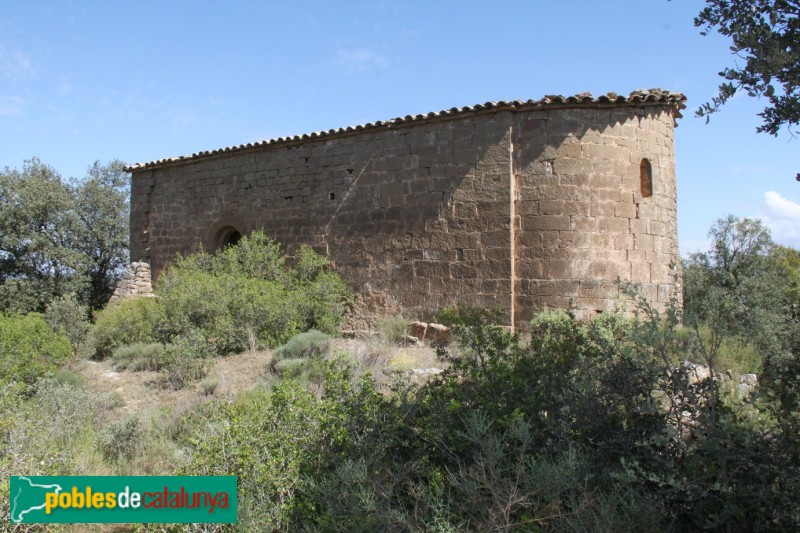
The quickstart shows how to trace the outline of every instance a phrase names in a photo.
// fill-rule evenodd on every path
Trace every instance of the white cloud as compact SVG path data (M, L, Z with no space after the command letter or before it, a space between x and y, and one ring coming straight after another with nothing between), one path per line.
M12 81L18 81L35 75L36 71L33 66L29 55L17 49L8 50L4 47L0 45L0 76Z
M770 228L774 240L780 244L800 248L800 203L788 199L783 197L778 193L773 191L767 191L764 195L764 202L762 209L761 217L764 223Z
M334 66L341 67L351 71L355 71L362 72L375 69L381 70L386 69L389 65L389 61L387 57L381 54L365 48L357 49L343 49L338 51L337 57L333 63Z

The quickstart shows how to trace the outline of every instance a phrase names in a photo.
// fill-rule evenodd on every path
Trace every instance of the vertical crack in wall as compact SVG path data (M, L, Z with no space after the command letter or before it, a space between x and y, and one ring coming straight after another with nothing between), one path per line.
M328 240L330 232L330 228L335 219L350 196L369 165L373 162L374 157L370 157L364 165L352 183L348 188L335 210L323 228L322 236L325 247L326 255L329 255L329 242ZM352 173L351 169L348 169L348 174ZM307 163L308 158L306 158Z
M509 154L509 211L510 217L509 221L510 241L509 245L510 257L510 326L512 334L515 330L516 298L516 251L515 234L516 212L516 180L514 172L514 153L513 116L512 122L509 128L508 138Z
M144 203L146 207L144 214L143 235L138 236L141 240L142 246L143 257L136 259L141 261L142 260L148 263L151 261L151 235L152 229L151 225L152 199L155 187L155 179L151 170L149 179L149 183L145 197Z

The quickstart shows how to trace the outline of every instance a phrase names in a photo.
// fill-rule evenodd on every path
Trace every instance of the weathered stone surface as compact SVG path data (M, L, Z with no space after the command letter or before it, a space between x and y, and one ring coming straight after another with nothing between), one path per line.
M740 377L740 383L745 385L754 386L758 385L758 379L756 374L741 374Z
M409 334L420 339L424 341L428 325L427 323L418 321L414 321L409 324L408 329Z
M120 298L141 296L148 297L153 297L154 295L151 279L151 274L150 265L144 262L133 262L123 277L117 285L110 301L114 301Z
M449 329L443 325L434 323L430 323L428 326L426 336L426 340L439 345L444 346L448 345L452 339L452 335Z
M557 106L489 108L390 123L209 154L132 168L131 257L151 264L156 278L178 253L188 254L202 247L213 252L237 235L260 229L283 244L290 254L304 243L327 255L357 295L348 329L369 329L376 316L399 313L428 321L443 307L456 303L501 309L506 325L523 325L540 308L572 306L578 316L591 317L612 307L620 295L617 278L630 281L661 310L677 292L675 282L681 267L677 238L673 129L679 101L651 99L608 104L566 102ZM650 187L643 187L641 171L644 159L651 165Z

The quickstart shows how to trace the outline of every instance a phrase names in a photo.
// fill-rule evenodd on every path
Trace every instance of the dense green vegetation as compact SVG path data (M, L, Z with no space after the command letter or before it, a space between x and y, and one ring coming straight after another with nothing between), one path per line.
M0 315L0 386L10 383L32 386L40 378L60 368L69 358L71 352L69 340L49 327L41 315L32 313L27 315Z
M181 259L160 279L155 298L124 300L104 308L89 327L85 307L67 295L53 301L45 315L4 315L0 321L3 361L0 399L0 480L11 474L230 474L239 476L239 530L427 531L474 530L578 531L795 530L800 526L800 423L800 330L798 326L798 253L775 245L760 222L730 217L711 228L711 249L686 260L683 304L657 314L628 287L633 302L627 310L602 314L590 323L576 321L565 311L546 311L535 317L522 338L496 326L496 315L486 310L452 309L441 316L452 326L457 343L438 352L444 372L414 383L396 372L393 386L375 378L377 359L343 350L335 338L348 295L340 279L326 269L325 259L304 248L289 261L274 243L258 232L216 255L202 253ZM117 372L154 371L153 390L194 386L196 400L182 407L167 405L155 412L120 411L118 396L94 393L72 372L57 369L74 357L109 358ZM279 346L260 364L261 384L232 396L215 396L220 383L206 373L219 355ZM739 385L739 373L759 373L759 387L746 390ZM382 325L387 340L405 342L396 321ZM711 368L707 378L686 360ZM8 482L0 487L0 500L8 498Z
M66 181L51 167L35 158L26 162L21 170L6 168L0 172L0 312L43 312L54 299L73 294L81 304L97 309L106 303L128 259L128 200L129 178L121 161L113 161L106 165L94 164L83 179Z
M494 326L486 312L469 311L455 325L461 344L457 360L446 372L419 388L399 388L387 396L377 391L372 378L354 376L346 357L330 361L322 395L315 395L293 379L240 397L232 404L212 404L191 419L186 438L194 452L184 474L233 473L241 477L241 519L258 529L387 530L476 530L523 529L592 530L737 529L746 523L748 529L796 528L799 510L793 496L799 486L796 433L781 428L773 404L757 395L742 397L728 383L690 380L689 369L672 364L690 349L673 315L632 320L610 313L589 324L577 322L563 311L543 313L534 319L530 345Z
M307 247L300 247L292 265L288 264L279 246L259 231L240 239L238 244L213 255L202 252L177 260L159 280L155 298L125 299L114 302L98 313L92 334L96 357L101 359L112 356L117 368L136 370L167 370L172 386L180 387L205 376L203 359L237 352L274 347L306 331L276 352L276 360L308 355L307 351L338 332L349 293L340 276L326 270L327 260Z

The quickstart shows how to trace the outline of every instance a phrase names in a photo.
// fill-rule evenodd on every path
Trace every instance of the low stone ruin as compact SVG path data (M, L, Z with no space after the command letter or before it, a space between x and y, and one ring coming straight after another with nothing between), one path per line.
M133 262L123 277L119 282L110 300L112 302L120 298L144 296L145 297L155 297L152 285L150 264L144 262Z

